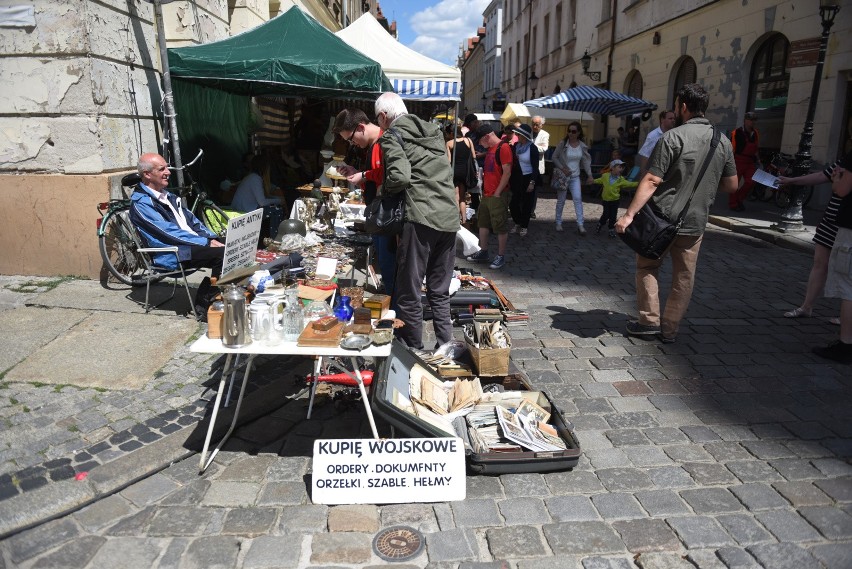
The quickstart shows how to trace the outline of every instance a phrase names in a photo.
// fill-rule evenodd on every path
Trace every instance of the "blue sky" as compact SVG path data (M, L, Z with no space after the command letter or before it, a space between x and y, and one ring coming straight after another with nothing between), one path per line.
M482 25L482 13L491 0L379 0L379 4L385 17L389 20L396 20L401 43L429 57L451 65L456 64L460 44L467 38L475 35L476 29Z

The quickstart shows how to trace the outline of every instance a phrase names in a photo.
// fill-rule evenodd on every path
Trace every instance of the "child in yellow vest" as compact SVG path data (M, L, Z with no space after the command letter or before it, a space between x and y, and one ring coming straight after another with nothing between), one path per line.
M615 237L614 225L617 219L618 209L622 188L636 188L639 182L631 182L627 180L621 175L624 168L624 162L618 159L610 161L609 168L609 172L603 174L593 182L603 186L602 195L603 213L599 221L596 229L596 233L600 232L604 224L608 222L609 234L610 237Z

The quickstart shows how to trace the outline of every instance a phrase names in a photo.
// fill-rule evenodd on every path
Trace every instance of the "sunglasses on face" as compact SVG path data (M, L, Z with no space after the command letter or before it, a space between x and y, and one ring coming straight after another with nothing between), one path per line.
M578 134L579 131L575 130L568 130L568 133L571 134Z

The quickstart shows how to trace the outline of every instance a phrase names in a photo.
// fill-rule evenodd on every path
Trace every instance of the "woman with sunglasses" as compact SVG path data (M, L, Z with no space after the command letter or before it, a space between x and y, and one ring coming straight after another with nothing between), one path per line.
M557 191L557 199L555 215L556 219L556 231L563 231L562 224L562 214L568 191L571 193L577 219L577 229L580 236L585 236L584 220L580 176L580 170L585 171L588 179L592 179L591 166L591 158L587 147L583 141L584 137L580 123L575 121L569 124L566 136L557 146L553 154L553 160L554 168L551 185Z

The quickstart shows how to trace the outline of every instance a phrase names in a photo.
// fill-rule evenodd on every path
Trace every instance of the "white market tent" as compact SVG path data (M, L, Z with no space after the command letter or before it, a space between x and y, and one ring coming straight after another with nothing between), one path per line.
M349 45L379 63L396 91L403 99L427 101L460 101L461 74L459 69L439 62L425 56L405 46L392 37L370 13L365 13L350 25L334 34Z

